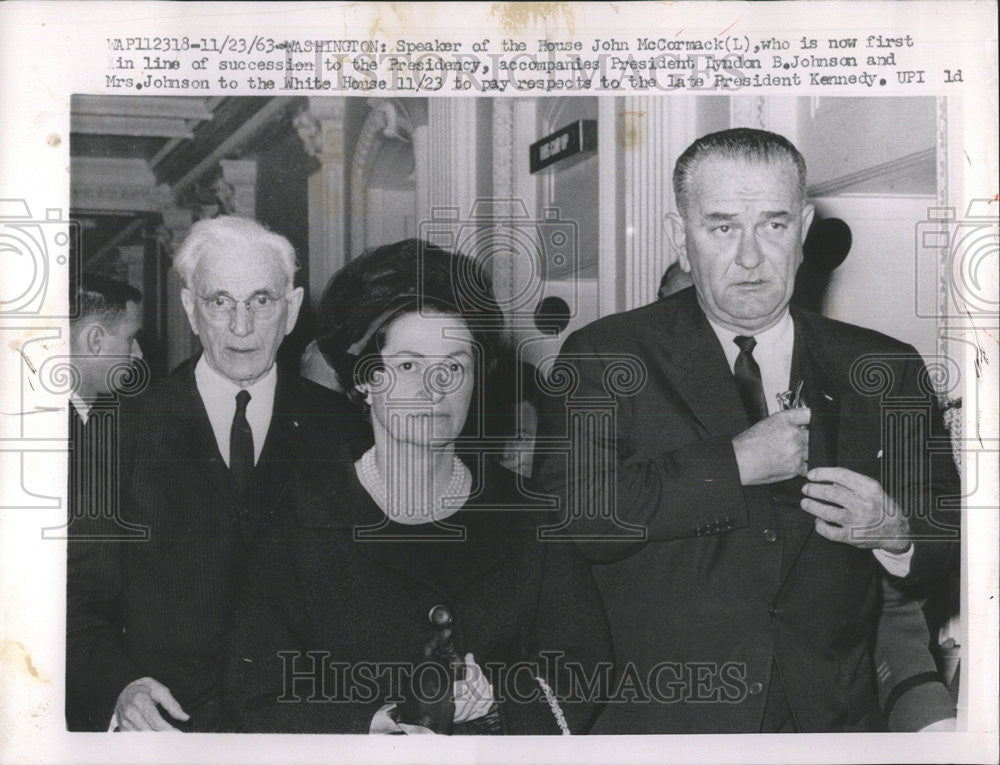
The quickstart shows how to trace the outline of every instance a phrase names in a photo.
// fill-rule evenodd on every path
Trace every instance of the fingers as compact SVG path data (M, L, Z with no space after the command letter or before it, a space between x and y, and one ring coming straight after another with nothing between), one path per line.
M871 491L873 487L879 486L877 481L854 471L840 467L819 467L810 471L807 477L810 481L835 483L859 493Z
M821 518L817 517L814 524L815 530L819 535L831 541L842 543L851 544L850 533L849 529L844 527L831 524Z
M811 482L803 484L802 491L807 497L825 502L832 503L845 508L854 505L857 498L856 493L837 484L814 483Z
M152 678L146 677L135 680L124 688L119 696L115 709L120 729L126 731L164 731L177 729L165 720L157 707L157 703L161 704L168 713L177 719L188 720L188 716L166 687Z
M783 416L791 425L800 426L808 425L811 419L811 410L807 407L802 407L783 411L776 415Z
M131 701L118 710L119 720L121 729L125 731L162 731L177 730L163 719L149 695L144 692L138 692Z
M157 731L176 730L173 726L166 722L161 715L150 695L144 693L140 693L135 696L133 709L137 709L141 715L146 725L143 729Z
M172 717L185 721L190 720L189 716L183 709L170 692L168 688L153 680L154 685L152 685L149 691L150 697L162 706Z
M847 525L849 518L848 512L842 508L820 502L807 498L803 498L800 502L800 507L805 511L818 518L827 522L843 526Z

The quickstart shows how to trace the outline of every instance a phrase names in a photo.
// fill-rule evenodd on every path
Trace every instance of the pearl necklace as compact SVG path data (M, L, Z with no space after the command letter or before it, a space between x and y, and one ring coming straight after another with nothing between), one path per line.
M411 519L410 523L417 522L415 511L424 509L407 506L399 507L394 503L390 506L387 487L378 469L374 445L358 460L356 472L363 486L387 516L398 521L400 517ZM465 503L471 490L471 473L457 455L453 455L452 471L449 483L444 492L434 500L430 521L452 515ZM444 507L447 499L448 506Z

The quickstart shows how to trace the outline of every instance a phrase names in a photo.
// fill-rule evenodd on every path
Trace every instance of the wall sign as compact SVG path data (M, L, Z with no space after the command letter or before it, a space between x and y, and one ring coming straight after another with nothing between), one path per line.
M597 120L585 119L576 121L565 126L532 144L529 149L530 172L534 173L555 163L577 154L597 150Z

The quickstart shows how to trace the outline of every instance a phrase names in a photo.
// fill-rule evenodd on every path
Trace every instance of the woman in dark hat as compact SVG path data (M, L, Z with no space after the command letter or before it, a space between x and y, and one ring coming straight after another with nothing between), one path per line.
M489 432L489 384L502 355L503 320L487 274L476 261L415 239L367 251L334 276L323 299L320 346L349 396L368 411L373 445L356 462L354 474L300 475L283 498L288 516L259 539L249 566L249 587L235 617L234 642L227 679L229 711L240 730L298 732L585 733L610 676L610 647L605 616L589 570L571 542L540 540L543 528L557 526L560 513L538 511L536 502L483 448Z

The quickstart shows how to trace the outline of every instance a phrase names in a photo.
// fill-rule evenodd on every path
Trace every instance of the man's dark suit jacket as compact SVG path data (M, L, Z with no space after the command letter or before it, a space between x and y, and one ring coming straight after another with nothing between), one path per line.
M73 404L68 405L68 447L67 534L77 534L81 527L73 524L94 525L84 517L87 513L101 515L116 512L116 483L118 456L118 400L111 396L101 396L91 407L86 424ZM89 730L87 709L69 694L69 679L67 675L66 719L68 730Z
M878 726L878 709L870 646L875 630L879 564L871 551L827 540L814 532L814 518L799 508L801 480L756 487L741 487L731 437L749 427L726 357L691 288L656 304L600 320L568 337L552 379L577 387L546 402L540 424L537 480L569 509L586 497L615 497L615 516L576 517L567 530L603 540L622 533L620 521L644 529L645 539L580 543L592 563L611 624L622 693L608 705L593 729L600 733L756 732L761 728L773 656L799 731L867 730ZM811 411L809 466L842 466L877 479L898 478L891 491L908 511L923 511L946 490L956 490L957 481L943 432L930 440L942 449L928 464L917 464L928 452L929 421L940 422L932 408L923 363L914 349L886 336L792 308L795 336L790 386L801 378ZM914 585L955 558L955 529L938 529L916 516L913 528L937 538L916 544L907 583ZM597 410L612 406L617 433L585 428L585 419L578 420L573 469L567 473L568 405ZM641 360L641 378L629 394L606 395L604 383L624 380L615 363ZM957 527L953 513L935 514Z
M107 730L119 693L133 680L149 675L166 686L193 720L178 727L209 731L220 727L219 683L228 640L233 598L249 541L275 511L274 502L294 464L300 473L354 470L348 447L357 428L357 412L342 397L296 376L279 373L270 425L246 501L238 502L195 383L193 359L133 400L123 402L121 417L120 517L125 523L148 529L148 541L121 541L122 527L107 518L94 518L70 527L67 608L67 686L71 703L87 711L90 730ZM104 542L82 539L104 536Z

